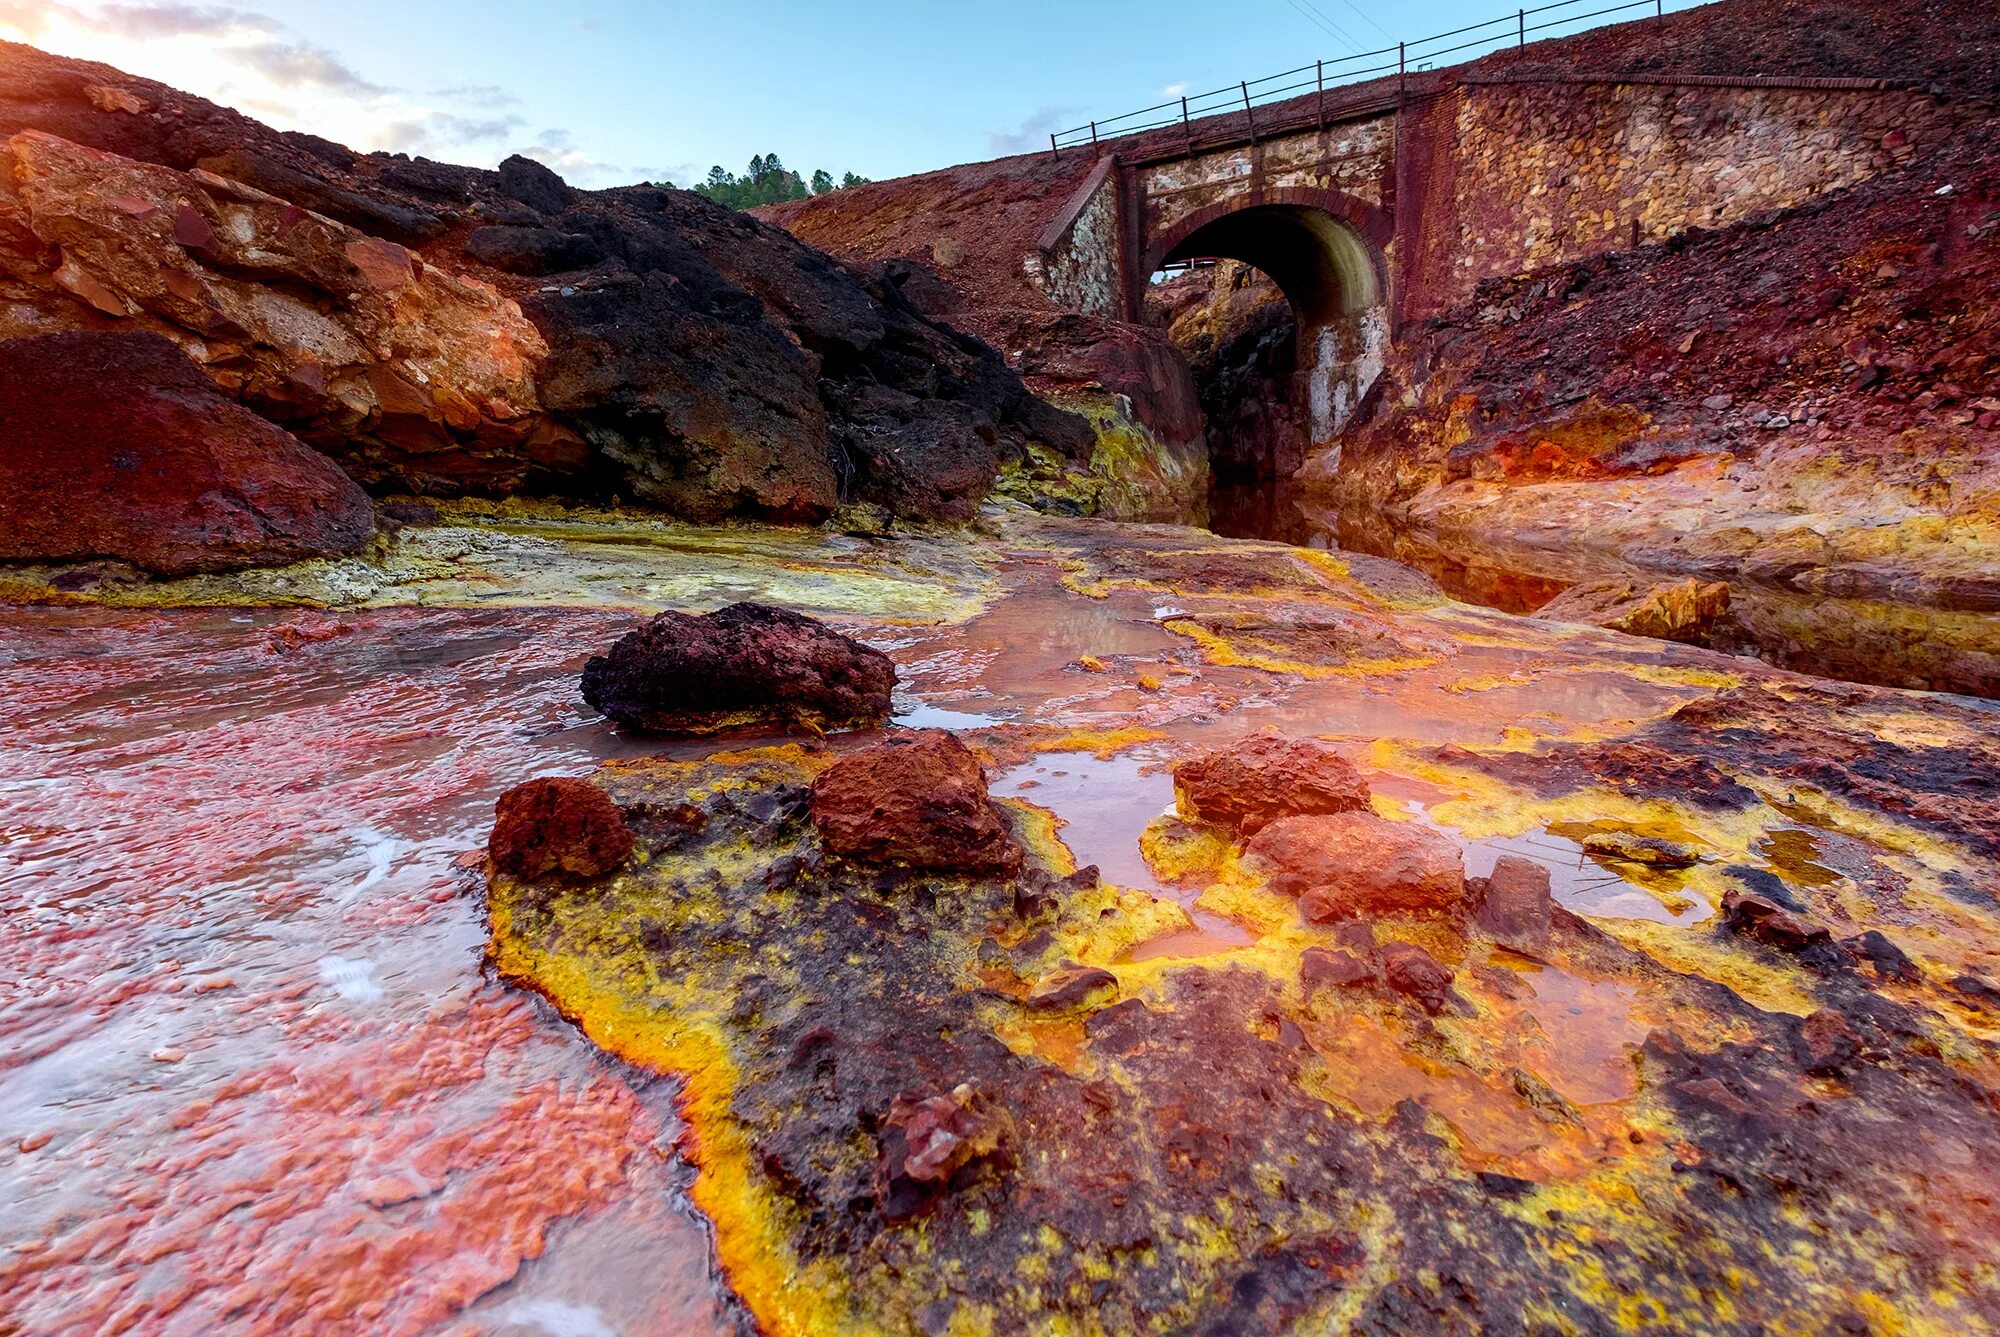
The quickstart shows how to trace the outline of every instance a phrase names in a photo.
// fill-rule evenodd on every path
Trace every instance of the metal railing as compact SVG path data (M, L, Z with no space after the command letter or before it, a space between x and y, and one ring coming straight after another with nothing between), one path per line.
M1524 46L1530 34L1556 35L1550 30L1582 24L1571 32L1585 31L1593 19L1642 9L1662 18L1667 8L1687 9L1706 0L1625 0L1604 7L1601 0L1560 0L1431 36L1313 64L1199 94L1189 95L1051 134L1051 151L1059 157L1062 149L1093 146L1103 140L1178 126L1190 132L1193 120L1242 112L1252 141L1257 135L1255 108L1313 93L1318 97L1318 120L1323 126L1327 93L1375 77L1395 74L1401 82L1411 73L1434 68L1444 56L1453 65L1508 46ZM1595 3L1601 6L1584 12L1560 12Z

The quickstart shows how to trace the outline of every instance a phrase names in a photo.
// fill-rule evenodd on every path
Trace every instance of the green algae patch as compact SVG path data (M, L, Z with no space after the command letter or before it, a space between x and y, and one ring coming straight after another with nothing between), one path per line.
M634 855L613 875L584 887L489 874L490 956L501 977L544 994L602 1048L681 1082L694 1200L713 1222L720 1270L768 1334L1094 1334L1480 1330L1499 1316L1543 1316L1562 1331L1806 1332L1894 1313L1909 1333L1992 1323L2000 1220L1984 1170L2000 1152L1993 1045L1963 1032L1941 1045L1926 1014L1851 966L1766 952L1747 970L1739 943L1662 926L1623 941L1560 912L1542 959L1522 958L1455 920L1385 919L1372 926L1382 941L1420 944L1454 974L1451 1005L1431 1014L1390 990L1309 984L1306 960L1341 940L1262 883L1226 830L1161 818L1144 837L1155 869L1252 933L1196 958L1133 952L1191 928L1181 906L1078 871L1050 813L1018 800L1001 808L1029 856L1017 878L968 878L844 861L823 850L808 814L810 784L834 753L819 744L613 763L596 774L637 838ZM1864 1040L1833 1068L1806 1066L1799 1013L1836 1005Z

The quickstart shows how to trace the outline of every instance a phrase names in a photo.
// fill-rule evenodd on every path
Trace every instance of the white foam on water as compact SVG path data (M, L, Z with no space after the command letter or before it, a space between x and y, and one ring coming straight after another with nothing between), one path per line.
M380 1000L384 995L384 990L373 977L375 967L372 961L330 955L319 960L317 966L320 977L338 996L351 1002L370 1003Z

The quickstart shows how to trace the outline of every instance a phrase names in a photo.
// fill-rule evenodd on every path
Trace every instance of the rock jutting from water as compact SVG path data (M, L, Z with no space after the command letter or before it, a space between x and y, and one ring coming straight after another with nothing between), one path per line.
M702 735L763 724L818 731L879 722L888 717L896 674L891 659L803 614L759 604L736 603L702 616L664 611L619 639L605 654L592 657L582 672L582 693L587 703L624 727L641 733Z

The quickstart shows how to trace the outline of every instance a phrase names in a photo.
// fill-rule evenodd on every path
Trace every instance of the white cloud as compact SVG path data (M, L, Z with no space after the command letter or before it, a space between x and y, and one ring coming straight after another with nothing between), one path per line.
M1080 113L1074 107L1059 105L1045 105L1036 109L1013 131L989 133L987 137L989 152L1001 156L1048 149L1050 142L1050 135L1071 128Z
M549 129L520 147L520 133L527 122L515 97L500 87L474 84L420 91L380 84L353 68L343 58L262 12L227 4L151 3L68 4L58 0L0 0L0 37L24 41L59 54L95 60L243 110L282 130L303 130L366 151L401 152L489 166L514 150L539 158L581 186L609 185L636 179L619 166L602 162L563 131Z
M1189 86L1185 81L1181 81L1168 84L1161 89L1160 95L1164 98L1178 98L1186 94Z

